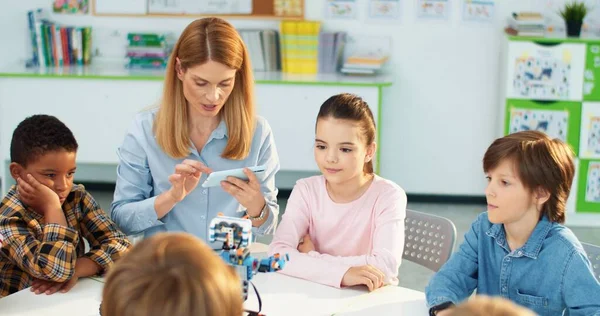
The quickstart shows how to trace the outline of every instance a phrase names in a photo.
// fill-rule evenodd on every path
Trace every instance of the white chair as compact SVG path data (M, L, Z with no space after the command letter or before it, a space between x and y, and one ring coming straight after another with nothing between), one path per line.
M446 261L450 258L455 244L456 234L456 229L454 224L447 218L411 210L407 210L405 222L405 241L403 259L419 264L435 272L437 272Z
M582 245L585 251L586 252L591 263L594 274L594 275L599 282L600 282L600 246L592 245L594 244L584 243L582 241Z

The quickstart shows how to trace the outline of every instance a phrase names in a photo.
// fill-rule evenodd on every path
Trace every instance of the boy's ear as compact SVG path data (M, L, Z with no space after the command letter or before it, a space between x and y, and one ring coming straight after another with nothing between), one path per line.
M542 188L539 188L535 190L534 195L536 202L537 205L541 207L544 203L548 201L550 197L550 193L546 190Z
M9 166L9 170L12 178L16 181L17 178L21 177L21 175L24 169L20 164L15 162L11 162Z
M374 142L367 146L365 161L366 162L370 162L373 158L376 152L377 146L376 142Z

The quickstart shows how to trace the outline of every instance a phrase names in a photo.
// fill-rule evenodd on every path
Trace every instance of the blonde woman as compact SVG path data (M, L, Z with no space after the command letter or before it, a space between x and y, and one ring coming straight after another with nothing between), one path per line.
M166 315L189 316L241 316L243 310L241 282L234 270L223 261L216 253L200 240L189 234L183 233L162 233L142 241L134 246L108 273L103 291L103 300L100 311L103 316L129 316Z
M255 234L260 235L274 231L278 217L277 193L274 178L280 166L271 129L264 119L256 116L253 95L253 77L247 49L233 26L220 18L205 18L194 21L186 27L175 46L166 70L163 97L158 108L142 112L136 116L118 152L119 162L114 200L111 206L112 219L128 234L144 233L146 237L164 231L185 231L206 240L209 222L219 213L240 217L246 215L252 220ZM230 177L218 187L204 188L198 185L211 171L265 165L267 170L261 181L249 170L245 170L249 182Z

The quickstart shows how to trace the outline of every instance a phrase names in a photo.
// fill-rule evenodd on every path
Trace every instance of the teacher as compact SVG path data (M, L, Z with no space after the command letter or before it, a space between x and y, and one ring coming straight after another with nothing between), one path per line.
M145 237L164 231L181 231L190 233L208 241L208 224L218 213L238 217L247 216L252 221L254 233L260 235L274 232L278 217L277 190L274 179L280 165L271 129L266 120L255 115L252 68L246 46L233 26L221 18L205 18L194 21L184 29L172 52L166 70L162 99L158 107L137 114L118 152L119 161L114 199L111 208L111 217L127 235L144 233ZM204 188L199 185L211 171L266 165L266 172L259 178L246 168L247 181L229 177L217 187Z

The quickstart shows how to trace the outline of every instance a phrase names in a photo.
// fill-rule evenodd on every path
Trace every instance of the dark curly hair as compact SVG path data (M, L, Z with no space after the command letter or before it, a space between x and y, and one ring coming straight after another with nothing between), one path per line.
M78 148L77 142L72 132L67 126L54 116L44 115L33 115L22 121L16 128L13 133L10 149L11 161L19 164L25 167L28 163L33 161L48 152L62 150L69 152L76 152Z

